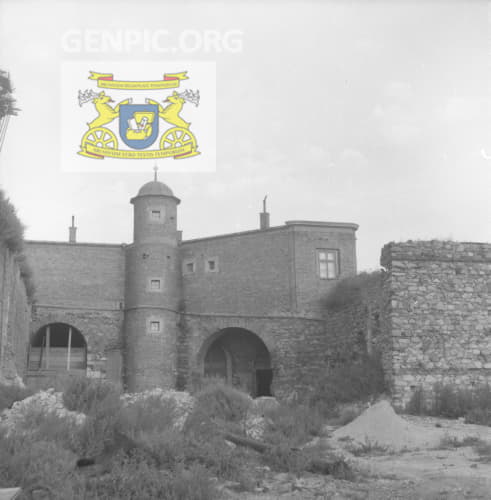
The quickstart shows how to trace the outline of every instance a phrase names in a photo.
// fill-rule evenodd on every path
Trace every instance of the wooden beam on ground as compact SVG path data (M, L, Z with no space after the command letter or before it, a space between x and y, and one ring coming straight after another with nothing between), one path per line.
M0 488L0 500L14 500L18 498L21 492L21 488L15 487L17 488Z

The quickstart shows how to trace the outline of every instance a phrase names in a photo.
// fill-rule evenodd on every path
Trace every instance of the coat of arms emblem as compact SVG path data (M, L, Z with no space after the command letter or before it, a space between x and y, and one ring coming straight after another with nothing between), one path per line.
M134 103L131 96L115 104L108 89L139 91L159 91L178 88L182 80L188 79L187 72L165 74L163 80L151 81L115 81L112 74L106 74L91 72L89 79L97 81L98 87L104 89L98 92L91 89L83 91L79 90L78 96L79 106L92 102L98 115L88 124L88 131L82 136L79 154L88 158L101 159L107 157L129 159L151 159L172 157L176 159L188 158L199 154L196 138L190 128L190 124L180 116L185 104L199 105L200 97L199 90L194 91L189 89L179 92L172 90L159 100L158 96L154 99L146 97L143 103ZM119 149L120 140L129 149ZM118 128L112 125L116 119L119 123Z

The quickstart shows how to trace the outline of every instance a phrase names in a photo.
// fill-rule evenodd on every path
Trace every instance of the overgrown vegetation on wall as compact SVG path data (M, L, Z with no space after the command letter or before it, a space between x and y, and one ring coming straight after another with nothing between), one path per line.
M355 304L359 302L363 302L369 300L377 291L381 286L383 276L381 271L375 271L370 273L364 272L355 276L342 279L334 288L327 297L325 301L325 306L331 310L338 310Z
M2 190L0 190L0 244L4 245L11 252L15 255L16 262L18 263L21 277L25 285L28 300L32 302L34 297L35 289L32 270L23 252L24 246L24 228L17 215L15 208Z

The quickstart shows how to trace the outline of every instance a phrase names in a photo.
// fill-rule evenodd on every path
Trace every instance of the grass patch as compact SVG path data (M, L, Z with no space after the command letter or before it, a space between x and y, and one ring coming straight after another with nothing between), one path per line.
M21 401L26 398L33 394L33 390L29 388L17 386L18 385L8 385L0 384L0 412L6 409L11 408L14 403L18 401Z
M479 456L479 461L483 462L484 463L491 463L491 443L480 440L479 442L474 445L474 450Z
M470 423L491 426L491 387L488 385L479 386L472 389L464 389L456 388L449 384L435 384L431 393L426 394L421 387L416 389L413 394L405 409L407 413L415 415L427 415L448 418L465 418L466 423Z
M482 441L481 439L475 436L465 436L464 438L460 438L446 434L441 440L439 444L438 449L450 449L464 447L475 446Z

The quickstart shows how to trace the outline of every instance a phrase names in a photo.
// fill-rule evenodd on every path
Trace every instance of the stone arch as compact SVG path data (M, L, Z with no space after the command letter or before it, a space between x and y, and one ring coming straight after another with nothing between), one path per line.
M227 383L246 391L255 397L260 396L270 396L273 375L270 351L259 335L247 329L240 327L226 327L215 332L204 341L198 353L197 362L201 375L206 376L217 376L224 379Z
M87 368L87 342L81 331L70 324L62 322L50 322L42 326L35 331L31 337L29 349L28 372L28 377L55 375L59 373L65 373L85 375Z

